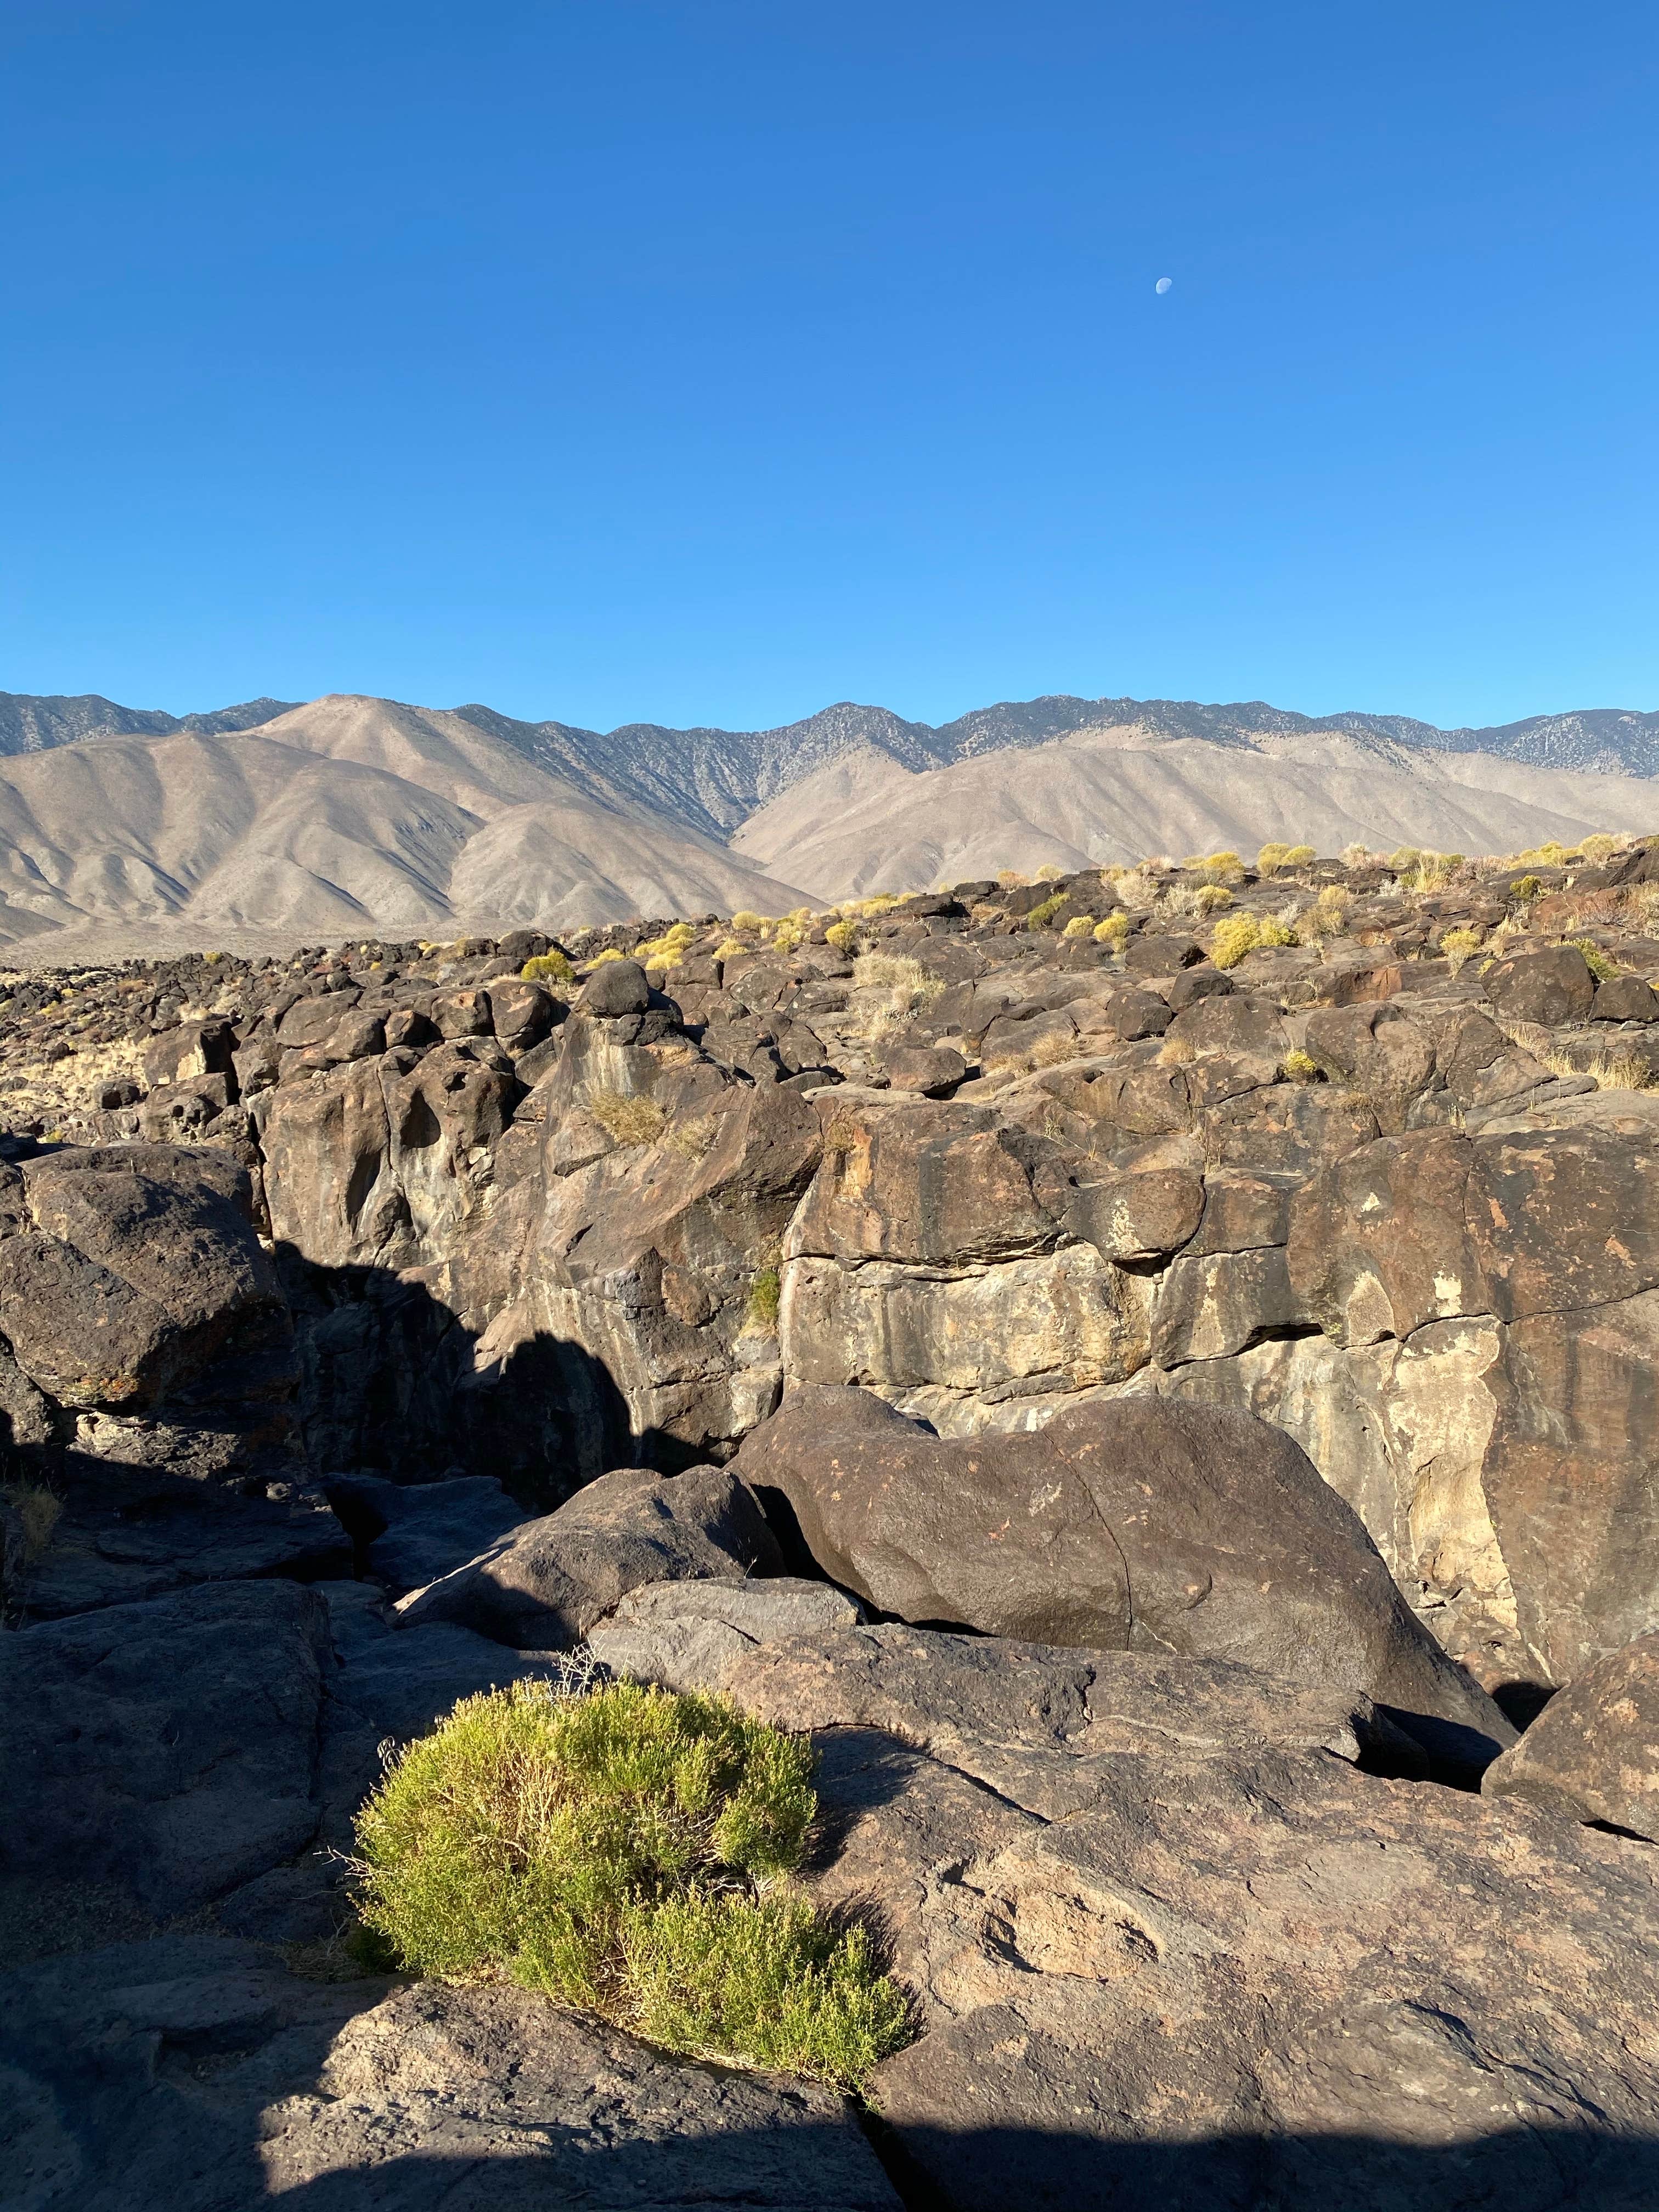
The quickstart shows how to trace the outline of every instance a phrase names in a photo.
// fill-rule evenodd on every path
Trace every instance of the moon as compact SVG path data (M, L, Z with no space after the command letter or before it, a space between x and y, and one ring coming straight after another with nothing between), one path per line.
M1167 276L1158 278L1155 284L1155 293L1161 296L1165 295L1170 290L1173 280Z

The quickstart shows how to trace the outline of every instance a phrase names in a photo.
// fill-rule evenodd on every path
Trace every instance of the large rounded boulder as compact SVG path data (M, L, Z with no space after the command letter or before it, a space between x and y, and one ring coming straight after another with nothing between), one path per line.
M803 1386L744 1442L736 1471L762 1494L785 1500L817 1566L878 1609L914 1624L952 1625L1059 1646L1152 1650L1232 1660L1288 1679L1345 1686L1372 1697L1442 1765L1478 1771L1515 1737L1498 1708L1439 1647L1410 1611L1359 1520L1289 1437L1248 1414L1139 1398L1081 1403L1036 1431L943 1439L864 1390Z

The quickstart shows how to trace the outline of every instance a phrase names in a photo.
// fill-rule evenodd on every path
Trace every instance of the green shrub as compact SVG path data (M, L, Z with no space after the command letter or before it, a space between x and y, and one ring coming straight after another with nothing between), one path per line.
M1520 902L1529 902L1540 897L1545 890L1541 881L1536 875L1528 873L1516 879L1510 885L1510 898Z
M522 980L532 981L546 981L568 985L574 981L574 972L568 956L562 951L555 949L543 955L532 957L525 963L520 972Z
M1458 973L1480 948L1482 939L1479 930L1470 927L1455 927L1444 933L1439 940L1439 948L1450 964L1453 974Z
M909 2008L898 1987L880 1972L867 1931L860 1926L839 1930L795 1895L757 1898L696 1891L629 1915L622 1941L636 2032L671 2050L709 2056L738 2051L763 2067L856 2084L866 2080L883 2057L910 2039Z
M1120 951L1131 933L1131 924L1127 913L1120 909L1109 915L1097 924L1093 932L1094 940L1105 944L1114 951Z
M1598 982L1612 981L1621 972L1614 960L1591 939L1583 937L1568 940L1581 954Z
M1284 1073L1290 1080L1308 1083L1318 1080L1320 1071L1318 1065L1304 1049L1295 1048L1286 1054L1283 1063Z
M857 942L858 933L857 922L852 920L844 920L830 925L825 931L825 939L833 947L844 954L850 954Z
M500 1973L556 1999L584 2006L671 2046L793 2069L856 2087L881 2057L909 2038L908 2011L900 1990L879 1972L866 1936L821 1923L803 1900L764 1888L797 1866L816 1808L810 1742L745 1718L721 1700L621 1683L576 1697L536 1680L463 1700L434 1732L398 1754L358 1817L357 1907L366 1928L402 1966L426 1974L465 1978Z
M1294 945L1297 941L1295 930L1272 916L1262 917L1243 913L1226 917L1216 926L1210 957L1217 967L1230 968L1237 964L1249 952L1261 947Z
M1225 908L1233 903L1234 894L1224 884L1215 882L1206 882L1198 888L1194 899L1194 908L1199 914L1206 915Z
M1070 918L1066 924L1062 934L1066 939L1072 939L1091 936L1095 926L1092 918L1085 915L1079 915Z
M1050 925L1062 906L1066 903L1066 895L1060 894L1042 902L1030 911L1026 917L1027 927L1032 928L1046 928Z
M746 1309L746 1321L757 1328L768 1333L775 1332L781 1302L781 1273L775 1266L761 1268L751 1282Z

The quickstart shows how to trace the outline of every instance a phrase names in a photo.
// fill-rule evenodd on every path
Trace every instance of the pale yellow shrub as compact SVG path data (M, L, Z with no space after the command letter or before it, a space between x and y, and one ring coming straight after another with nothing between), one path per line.
M1067 939L1078 939L1091 935L1095 925L1088 915L1076 915L1068 920L1061 934Z
M653 1143L660 1137L666 1125L663 1109L654 1100L641 1097L628 1097L613 1091L603 1090L592 1093L586 1102L587 1110L618 1146L641 1146Z
M850 954L857 941L858 933L856 922L848 919L831 924L825 930L826 941L839 951Z
M1039 881L1051 881L1056 879L1064 872L1058 865L1052 862L1044 862L1035 870L1035 880Z
M1186 868L1199 874L1205 883L1218 884L1237 884L1243 882L1246 872L1238 854L1227 850L1191 859L1182 864Z
M918 962L909 957L880 952L868 952L859 955L854 962L853 988L856 990L880 988L904 988L913 992L921 990L928 980Z
M1291 945L1297 942L1295 929L1274 917L1259 917L1247 913L1225 917L1216 928L1210 957L1217 966L1228 969L1237 964L1249 952L1262 947Z
M1115 950L1120 950L1131 933L1131 924L1127 914L1120 911L1109 915L1096 925L1093 933L1094 939Z
M16 1485L0 1489L0 1498L15 1512L23 1535L25 1563L32 1565L47 1550L63 1510L63 1502L51 1490L39 1485Z
M1471 927L1448 930L1439 939L1439 949L1449 962L1454 975L1457 974L1479 949L1482 941L1480 933Z

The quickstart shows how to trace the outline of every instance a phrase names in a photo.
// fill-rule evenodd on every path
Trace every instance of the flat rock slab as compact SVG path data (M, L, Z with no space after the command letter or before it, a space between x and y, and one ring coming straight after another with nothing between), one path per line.
M392 1619L399 1628L453 1621L508 1645L531 1649L568 1649L635 1587L664 1580L781 1572L782 1559L759 1504L744 1483L725 1469L706 1465L669 1478L640 1468L617 1469L587 1486L553 1514L524 1524L480 1556L400 1601Z
M1653 1940L1659 1861L1648 1847L1434 1785L1382 1780L1273 1726L1273 1685L1193 1662L1017 1647L883 1627L767 1646L733 1674L729 1692L746 1709L812 1725L823 1753L818 1783L829 1847L811 1876L823 1902L875 1912L918 1999L923 2036L878 2069L872 2097L940 2203L959 2212L1158 2206L1160 2212L1464 2212L1500 2204L1528 2212L1644 2212L1659 2199L1659 1960Z
M208 1586L0 1635L0 1740L11 1808L0 1829L0 1872L9 1877L66 1877L120 1885L155 1913L180 1914L247 1881L301 1850L316 1830L319 1810L312 1793L324 1678L333 1665L325 1602L313 1590L283 1581Z
M734 1577L647 1584L628 1594L612 1613L589 1631L587 1646L609 1673L680 1690L720 1691L739 1664L758 1648L789 1638L854 1626L862 1620L862 1609L854 1600L828 1583L781 1577L749 1579Z
M425 1585L471 1560L530 1517L492 1478L464 1478L426 1484L399 1484L380 1477L360 1474L333 1477L325 1485L331 1504L362 1552L365 1569L396 1595Z
M517 1990L308 1983L283 1972L252 1945L196 1936L125 1945L22 1971L0 1984L0 2203L15 2212L234 2212L271 2201L325 2212L668 2212L668 2208L728 2205L774 2212L898 2212L899 2201L842 2100L817 2087L678 2061Z
M276 1576L305 1581L349 1572L352 1548L345 1532L319 1498L245 1498L198 1486L195 1496L153 1498L137 1509L72 1498L47 1550L28 1573L25 1588L27 1616L33 1621L55 1620L108 1606L136 1603L195 1584Z

